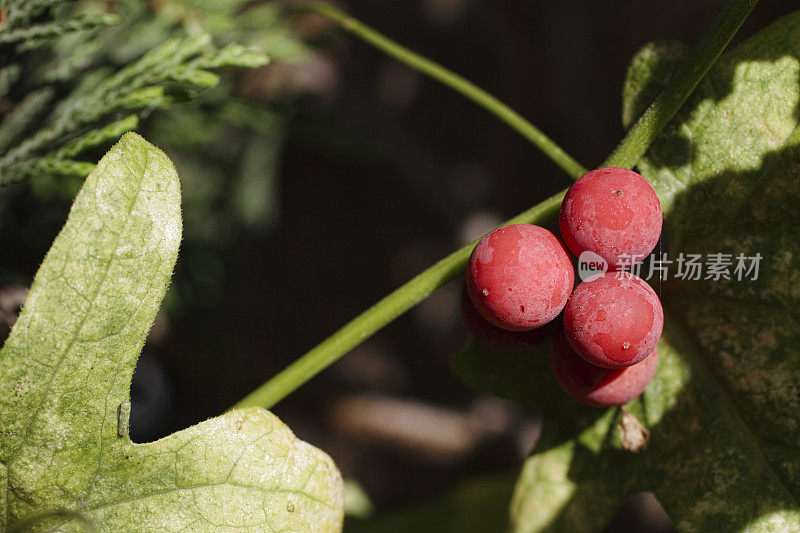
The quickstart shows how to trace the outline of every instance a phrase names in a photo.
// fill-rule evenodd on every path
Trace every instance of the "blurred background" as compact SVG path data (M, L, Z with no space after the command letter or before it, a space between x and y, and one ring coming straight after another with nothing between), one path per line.
M139 132L169 153L182 177L184 200L184 241L172 286L140 360L133 382L132 438L147 442L222 412L374 302L446 254L569 184L568 178L520 136L465 99L337 30L318 16L288 14L276 2L221 0L90 2L122 16L122 24L103 31L102 61L110 67L120 66L176 32L210 31L218 44L236 41L264 50L274 58L268 66L248 71L226 70L222 84L181 107L143 112ZM459 308L461 280L443 288L272 409L299 437L328 451L349 481L348 504L353 515L388 514L394 518L380 523L351 519L347 527L401 532L415 513L436 515L436 505L496 498L495 510L482 518L501 532L514 475L536 441L540 425L533 409L472 393L451 374L448 361L467 339ZM724 4L723 0L620 1L573 0L350 0L337 4L366 23L474 81L531 120L586 167L599 164L622 137L619 95L629 59L647 41L673 38L694 46ZM43 256L63 221L80 180L42 176L4 190L0 215L0 321L9 325ZM651 496L635 495L623 508L609 531L672 531ZM736 39L740 40L798 5L792 0L760 3ZM470 524L474 531L491 531L488 525Z

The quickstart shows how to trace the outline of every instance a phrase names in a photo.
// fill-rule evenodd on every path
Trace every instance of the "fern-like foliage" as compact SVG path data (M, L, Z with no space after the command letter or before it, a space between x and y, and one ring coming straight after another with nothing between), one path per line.
M100 4L62 0L6 0L0 11L0 186L39 174L85 176L94 166L80 157L87 150L108 144L127 131L137 128L140 117L155 109L165 108L176 102L193 98L200 90L217 85L220 78L214 71L223 67L255 67L267 63L266 55L235 43L220 48L214 45L209 34L200 31L164 39L172 28L148 33L157 39L140 47L145 53L126 58L121 66L107 60L114 47L124 45L97 34L104 28L118 23L130 31L132 22L142 20L135 17L135 4L125 2ZM123 17L100 10L109 7L123 11Z

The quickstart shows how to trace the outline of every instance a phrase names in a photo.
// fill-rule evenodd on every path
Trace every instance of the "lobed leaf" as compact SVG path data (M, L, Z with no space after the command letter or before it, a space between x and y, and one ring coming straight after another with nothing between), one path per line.
M174 531L273 530L334 531L341 528L343 480L328 456L296 438L272 413L256 408L230 412L150 444L135 444L128 439L125 415L129 410L129 386L136 361L169 282L181 239L180 188L176 171L163 153L135 134L128 134L97 164L78 195L63 229L54 242L36 276L24 308L0 354L0 482L7 488L0 492L0 528L32 522L35 528L62 531L82 531L89 522L106 531Z

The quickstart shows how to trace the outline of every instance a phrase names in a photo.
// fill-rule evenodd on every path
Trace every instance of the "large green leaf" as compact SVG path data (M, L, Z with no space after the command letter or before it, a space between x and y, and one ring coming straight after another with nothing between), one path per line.
M180 190L178 178L166 155L139 137L129 133L102 159L77 196L66 224L55 240L34 281L26 304L0 356L0 479L6 488L0 492L0 528L23 524L38 530L83 531L90 523L105 531L160 531L285 530L322 531L339 530L342 520L342 480L328 455L297 439L276 417L261 408L234 411L149 444L135 444L128 438L129 388L135 363L169 282L181 239Z
M660 369L644 396L627 407L651 432L650 445L641 453L627 452L621 441L620 413L614 409L569 432L551 429L565 424L548 416L545 421L545 436L522 470L510 512L516 531L600 531L618 503L633 490L652 489L680 531L800 531L800 303L800 12L783 18L722 57L637 167L656 189L666 213L664 251L674 260L681 254L733 254L732 275L738 254L762 256L758 280L676 280L676 264L670 265L670 280L653 283L661 295L667 320L660 348ZM624 92L623 119L628 126L664 84L686 47L673 43L658 43L645 47L632 62ZM460 374L476 384L474 372L479 366L461 354L455 362ZM528 399L537 403L570 402L563 394L557 399L542 397L549 388L537 386Z

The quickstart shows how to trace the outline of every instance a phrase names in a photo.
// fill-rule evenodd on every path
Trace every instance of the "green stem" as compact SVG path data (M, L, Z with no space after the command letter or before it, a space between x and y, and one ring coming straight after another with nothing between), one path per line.
M669 84L638 120L603 165L632 168L645 153L655 138L683 104L716 61L759 0L730 0L698 44L682 63Z
M412 68L436 80L459 93L485 109L522 135L534 145L572 178L576 179L585 174L587 170L536 127L511 108L484 90L443 66L414 52L374 30L335 7L323 2L311 2L302 6L304 10L312 11L336 23L342 28Z
M444 258L391 293L357 317L236 404L234 408L256 405L269 408L373 334L417 304L438 288L454 279L464 271L469 256L477 240ZM541 224L551 219L558 213L566 189L508 221L502 225L521 223Z
M260 406L269 408L373 334L430 295L433 291L452 280L462 273L476 241L452 253L388 295L240 401L233 407ZM629 168L635 165L664 125L672 118L721 53L758 0L730 0L721 14L661 94L629 132L606 162L604 166L621 166ZM504 223L503 225L519 223L541 224L552 220L558 211L566 189ZM394 43L378 45L382 37L331 7L331 13L337 13L343 25L358 28L358 35L385 50ZM441 76L440 67L419 57ZM319 12L325 4L314 3L315 11ZM398 50L392 49L391 54L397 56Z

